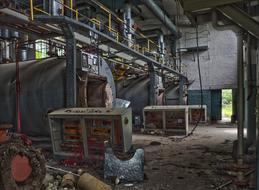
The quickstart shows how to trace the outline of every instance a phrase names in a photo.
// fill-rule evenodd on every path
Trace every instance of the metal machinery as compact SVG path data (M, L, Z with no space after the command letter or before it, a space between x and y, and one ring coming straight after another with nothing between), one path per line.
M105 141L109 141L113 149L117 149L123 152L128 152L132 145L132 126L131 109L121 108L70 108L68 109L62 109L49 113L49 123L53 148L53 153L56 158L67 158L75 156L83 156L84 160L98 156L102 157L104 154L104 145Z
M144 108L143 112L144 124L144 129L147 131L163 131L171 134L178 135L187 135L188 133L189 121L189 111L188 106L149 106Z
M159 47L144 35L138 33L132 26L134 22L131 17L131 7L127 4L124 20L102 5L93 1L90 5L98 8L97 12L102 11L105 18L101 19L94 13L87 14L76 8L80 8L74 0L66 1L57 0L41 1L14 1L0 0L0 16L1 28L0 43L1 49L0 62L5 64L0 64L0 124L9 123L15 126L19 119L16 115L21 115L21 132L30 136L50 136L47 117L48 113L64 107L82 107L80 108L71 108L72 112L64 112L64 115L81 118L76 122L51 123L51 127L64 126L64 131L56 131L52 134L55 149L56 153L67 150L71 150L73 143L67 144L63 140L70 142L81 142L77 135L84 132L77 128L87 129L82 136L88 140L84 142L83 154L86 156L93 151L89 145L94 145L97 152L101 148L98 140L99 136L102 142L109 139L112 145L118 147L125 152L131 148L131 116L126 116L130 110L109 108L115 106L115 100L116 96L114 80L109 66L103 58L114 64L119 62L143 73L151 79L148 91L148 104L155 104L159 95L157 78L162 75L170 81L178 81L179 77L187 78L170 62L164 61L164 41L161 35ZM48 58L36 60L35 47L37 39L49 39ZM26 149L34 156L24 141L14 146L19 148L17 154ZM57 42L61 47L62 56L52 50L52 44ZM28 172L30 155L25 159L18 157L18 161L24 161ZM13 147L11 143L1 145L1 150L7 151ZM145 38L145 43L137 44L137 35ZM56 132L66 139L56 142ZM7 186L6 190L15 189L17 184L12 182L13 186ZM101 125L100 129L88 130L88 125L93 127ZM161 56L157 57L153 52L159 48ZM72 113L78 109L86 110L86 113ZM4 182L9 175L1 173ZM104 107L97 108L97 112L89 113L96 108L86 108L87 107ZM11 162L13 158L9 157L6 162L0 162L8 165L7 161ZM41 179L39 171L35 169L37 173L33 174ZM140 153L139 159L143 160L142 151L136 151ZM176 30L169 24L174 36ZM143 164L141 160L139 169L143 170ZM98 138L89 137L93 132ZM25 186L20 186L24 189L32 189ZM118 31L121 25L124 31ZM3 134L3 139L7 140L7 136ZM81 52L85 49L88 54ZM27 173L24 178L29 179Z
M151 106L145 107L143 113L144 122L144 127L146 131L152 131L159 130L167 132L171 132L171 133L176 135L181 134L187 135L188 131L189 123L192 124L197 124L197 122L202 123L206 123L207 121L207 106L205 105L202 106L198 105L182 105L180 106Z
M189 122L193 124L196 124L197 122L206 123L208 121L207 116L207 105L201 105L203 106L197 105L188 105L189 111Z
M49 111L65 107L65 66L66 62L64 58L58 58L54 57L37 61L35 60L20 63L21 102L21 116L22 132L28 135L35 136L49 136L49 132L47 118L47 114ZM112 107L113 101L114 100L112 91L112 83L107 83L107 78L105 72L102 76L97 74L84 71L81 69L77 69L77 105L80 107ZM0 123L8 123L15 124L16 118L16 109L15 102L16 98L15 87L15 64L2 64L0 67L0 82L2 86L0 90L1 99L0 100ZM105 71L105 67L107 64L103 61L99 69ZM92 62L88 61L89 65Z

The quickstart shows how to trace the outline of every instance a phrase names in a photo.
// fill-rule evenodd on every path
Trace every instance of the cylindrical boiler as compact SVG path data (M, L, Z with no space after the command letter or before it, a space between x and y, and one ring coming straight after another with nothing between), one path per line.
M49 136L49 130L47 116L48 111L65 107L65 70L66 60L63 58L50 58L46 59L22 62L20 64L20 81L21 87L20 96L21 118L21 123L22 133L32 136ZM0 82L1 86L0 91L0 124L7 123L16 125L16 76L15 63L9 64L0 64ZM78 85L82 93L78 93L82 99L87 99L88 102L86 106L101 106L105 107L106 103L106 99L110 99L107 95L107 86L106 88L107 81L106 77L98 76L91 76L93 74L85 73L88 77L85 90L86 92L84 93L84 87L82 90L82 85ZM86 97L81 97L83 93ZM77 77L81 79L85 77Z

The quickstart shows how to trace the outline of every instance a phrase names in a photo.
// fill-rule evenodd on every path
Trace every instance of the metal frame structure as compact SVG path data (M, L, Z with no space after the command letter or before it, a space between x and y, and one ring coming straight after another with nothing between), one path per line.
M157 74L170 80L179 81L183 84L188 81L187 77L179 71L173 68L172 65L162 64L159 59L151 53L152 49L151 48L155 43L144 35L140 33L140 35L147 40L147 47L141 47L138 45L131 46L132 43L125 43L119 40L120 37L117 31L113 29L113 18L125 25L124 21L115 15L107 8L99 4L98 5L104 12L108 14L108 33L101 30L101 22L96 18L86 18L70 5L62 4L62 13L59 15L53 15L52 12L49 12L34 5L33 0L29 0L28 9L29 7L29 13L28 15L9 8L2 8L0 11L3 15L0 19L0 23L18 31L24 32L28 32L32 35L37 36L42 39L63 36L66 47L66 52L70 52L66 56L67 61L66 78L66 103L67 107L75 106L76 100L76 53L76 49L81 47L85 44L92 45L92 35L97 36L96 47L109 61L116 63L119 59L121 64L129 65L134 68L140 69L143 71L150 74L150 80L154 81ZM86 19L88 23L82 22L82 20ZM71 12L71 14L67 16L66 12ZM153 100L149 103L156 104ZM26 25L31 27L21 27Z

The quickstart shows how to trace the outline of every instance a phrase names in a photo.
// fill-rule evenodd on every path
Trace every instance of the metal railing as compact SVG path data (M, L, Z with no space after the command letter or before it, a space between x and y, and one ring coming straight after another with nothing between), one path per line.
M142 33L138 31L131 26L126 26L126 23L120 18L116 15L113 14L111 10L101 4L97 3L97 6L107 14L108 18L108 25L104 23L102 23L102 21L96 17L97 18L90 18L86 16L81 13L79 13L78 9L74 9L73 0L70 0L70 5L65 4L63 0L56 0L56 3L60 4L61 10L61 15L64 16L66 12L70 12L72 18L80 22L82 21L86 21L92 25L93 26L99 31L104 32L106 32L111 36L118 42L122 43L126 43L132 49L142 54L144 54L148 53L149 56L156 61L161 63L162 64L163 64L163 60L162 62L157 55L157 51L159 47L154 41L150 39ZM124 27L129 27L135 37L139 37L143 38L147 42L143 44L145 45L136 44L134 40L131 40L126 37L113 27L116 23L120 24ZM35 6L33 0L29 0L29 2L30 14L29 14L31 21L35 21L34 20L35 15L40 14L44 14L49 16L53 15L52 13L45 10L44 10L38 6Z

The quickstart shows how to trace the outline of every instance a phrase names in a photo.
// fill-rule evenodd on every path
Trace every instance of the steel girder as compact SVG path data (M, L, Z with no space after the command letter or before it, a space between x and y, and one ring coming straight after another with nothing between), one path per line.
M182 2L183 7L185 11L192 12L201 11L199 10L209 9L215 7L229 4L236 3L244 1L245 0L181 0Z
M65 23L61 23L60 25L64 34L66 41L66 63L67 61L66 68L66 106L68 107L72 107L76 106L76 91L77 93L76 86L76 42L74 34L74 32L71 26Z
M259 39L259 22L254 19L248 14L236 6L232 5L229 5L225 6L217 7L217 11L218 10L224 15L242 28L252 35L258 39Z
M158 69L163 69L168 72L180 77L182 77L185 81L189 81L188 80L186 76L171 68L165 65L159 63L151 58L144 55L119 42L118 42L113 38L97 30L86 24L82 23L70 18L61 16L47 16L43 15L41 16L35 16L35 19L40 22L44 22L50 24L55 24L66 23L70 25L74 30L77 30L82 32L86 32L91 31L110 42L111 46L116 49L121 50L121 49L128 52L128 54L138 59L148 63L148 62L153 63L154 66Z

